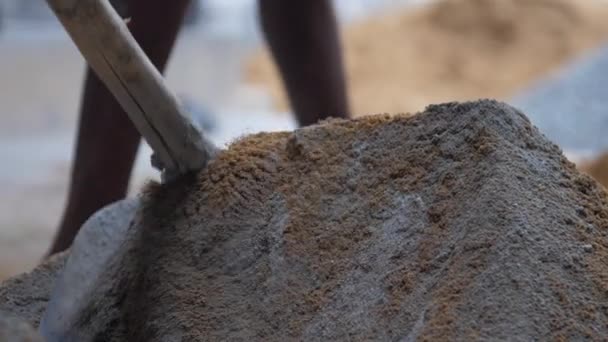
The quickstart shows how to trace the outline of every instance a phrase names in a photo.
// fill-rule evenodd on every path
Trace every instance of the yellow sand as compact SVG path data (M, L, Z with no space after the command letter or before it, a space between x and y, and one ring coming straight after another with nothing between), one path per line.
M352 106L355 115L387 112L392 113L418 111L430 103L488 97L506 99L532 81L549 73L565 62L608 39L608 4L592 0L443 0L422 8L387 14L354 24L343 31L343 39ZM268 86L279 109L287 109L287 103L275 70L264 50L254 55L248 63L246 77L248 81Z

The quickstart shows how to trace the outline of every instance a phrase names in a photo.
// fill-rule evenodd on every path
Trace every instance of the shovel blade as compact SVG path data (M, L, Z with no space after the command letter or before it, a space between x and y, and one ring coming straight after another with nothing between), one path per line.
M120 256L129 235L129 229L140 205L139 199L126 199L111 204L98 211L85 222L75 239L65 266L55 282L48 305L40 324L39 331L46 341L87 341L94 337L78 329L78 321L81 317L82 311L89 306L92 293L107 281L103 276L113 267Z

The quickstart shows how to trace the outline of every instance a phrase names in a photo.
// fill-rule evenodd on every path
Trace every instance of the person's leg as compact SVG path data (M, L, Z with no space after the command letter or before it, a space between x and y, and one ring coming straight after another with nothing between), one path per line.
M89 68L87 73L81 107L79 127L67 203L59 229L49 252L53 254L67 249L71 244L80 227L94 212L110 203L124 198L127 192L129 180L140 139L139 134L126 114L111 94ZM166 64L181 24L185 10L190 0L131 0L128 4L128 11L131 18L129 25L132 34L157 68L162 71Z
M288 1L283 0L259 0L259 9L262 28L274 59L278 66L292 106L300 125L309 125L328 117L348 117L349 113L343 63L337 24L331 1L327 0Z

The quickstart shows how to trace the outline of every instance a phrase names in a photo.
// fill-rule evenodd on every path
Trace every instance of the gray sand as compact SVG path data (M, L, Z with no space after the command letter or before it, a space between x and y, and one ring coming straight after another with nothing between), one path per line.
M132 227L135 231L122 261L106 273L107 282L90 299L81 316L63 336L112 341L309 340L499 340L522 341L550 339L577 340L602 339L608 335L608 210L606 192L588 177L581 174L521 113L506 105L492 101L432 106L416 117L372 117L351 121L333 121L288 133L260 134L240 139L198 175L167 188L158 186L147 189L144 207ZM36 312L27 313L35 325ZM17 309L13 303L0 306Z

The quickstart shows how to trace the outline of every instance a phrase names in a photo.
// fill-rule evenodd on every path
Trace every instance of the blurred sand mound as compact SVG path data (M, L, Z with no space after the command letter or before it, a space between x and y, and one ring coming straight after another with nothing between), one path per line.
M386 112L416 112L429 103L490 97L505 99L533 80L550 72L563 63L608 39L608 4L590 0L442 0L428 6L369 19L346 28L343 37L353 112L357 115ZM248 81L269 86L281 110L288 106L273 66L264 50L253 56L247 67L246 76Z
M608 152L604 152L599 156L595 159L585 162L581 163L579 169L593 177L596 180L605 187L608 187Z

